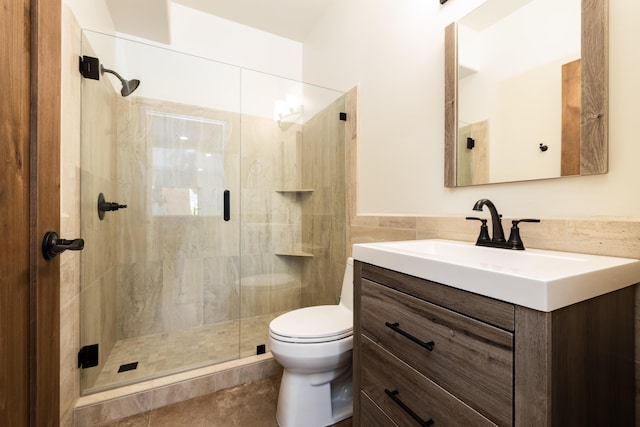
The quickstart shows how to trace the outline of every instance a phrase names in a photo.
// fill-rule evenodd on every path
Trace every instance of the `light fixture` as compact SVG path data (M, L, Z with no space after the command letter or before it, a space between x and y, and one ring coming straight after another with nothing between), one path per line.
M303 106L298 96L294 94L287 94L284 100L276 100L274 108L274 120L280 124L286 119L299 115L303 114Z

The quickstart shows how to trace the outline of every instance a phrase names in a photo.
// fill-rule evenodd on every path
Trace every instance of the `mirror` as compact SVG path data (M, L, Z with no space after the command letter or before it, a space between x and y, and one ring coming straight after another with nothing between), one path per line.
M445 186L450 187L551 178L565 176L607 173L608 131L608 0L488 0L469 14L445 28Z

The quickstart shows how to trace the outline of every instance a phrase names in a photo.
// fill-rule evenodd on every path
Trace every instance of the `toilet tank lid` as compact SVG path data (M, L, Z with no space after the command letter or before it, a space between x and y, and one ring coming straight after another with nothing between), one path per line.
M328 337L347 334L353 331L353 313L344 307L339 305L326 305L322 306L316 306L297 309L279 316L270 323L270 331L280 336L296 338Z

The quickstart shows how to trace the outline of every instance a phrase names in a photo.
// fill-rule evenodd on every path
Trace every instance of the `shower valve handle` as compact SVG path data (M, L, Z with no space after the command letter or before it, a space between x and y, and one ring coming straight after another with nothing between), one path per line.
M127 205L120 204L115 202L106 202L103 193L100 193L98 197L98 202L97 204L99 219L103 220L105 212L110 211L118 211L116 210L127 208Z
M107 211L115 211L122 208L127 208L127 205L122 205L115 202L105 202L102 206L102 210Z

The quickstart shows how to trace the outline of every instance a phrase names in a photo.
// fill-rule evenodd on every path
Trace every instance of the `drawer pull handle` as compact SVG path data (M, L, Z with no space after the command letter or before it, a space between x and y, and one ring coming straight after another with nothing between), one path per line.
M418 425L425 427L433 425L434 421L431 419L427 420L423 420L397 396L399 393L397 389L392 391L385 389L385 393L406 412L415 420L420 424Z
M429 351L433 351L434 345L435 345L434 341L425 342L417 338L403 330L399 327L399 323L395 323L385 322L385 325L393 330L421 346L425 348Z

